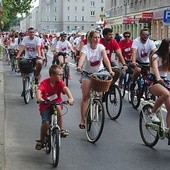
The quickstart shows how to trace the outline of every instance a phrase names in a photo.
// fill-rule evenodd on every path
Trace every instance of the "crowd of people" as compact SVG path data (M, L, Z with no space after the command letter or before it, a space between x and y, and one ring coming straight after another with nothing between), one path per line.
M140 35L136 39L132 40L130 31L125 31L122 38L117 33L114 39L113 30L110 28L104 28L101 33L97 30L93 30L86 33L80 33L80 32L69 35L65 32L58 33L52 35L41 33L36 34L34 28L29 28L27 32L23 33L22 32L18 33L14 32L9 34L2 34L4 46L9 50L14 48L19 51L16 57L18 60L18 72L20 68L19 62L21 57L33 59L36 70L36 83L39 84L37 92L37 100L41 102L48 99L60 101L62 100L61 93L66 94L70 105L73 105L74 99L69 89L62 80L63 72L62 74L63 60L63 53L71 50L75 57L74 59L77 66L77 71L85 70L90 73L99 72L103 71L105 67L113 78L113 83L118 82L120 89L123 77L128 68L127 62L131 62L134 69L134 72L132 76L132 81L130 89L133 92L137 79L143 67L147 67L154 76L153 83L150 88L150 92L157 97L153 108L150 112L151 119L154 123L158 123L160 121L156 114L162 104L165 104L167 111L167 118L166 116L167 127L170 128L170 93L163 85L164 79L167 78L167 73L170 72L170 39L163 39L159 47L157 49L154 43L149 37L149 30L145 28L140 31ZM82 97L80 109L81 114L81 118L79 126L80 129L85 129L85 116L87 108L91 86L91 80L86 74L82 74L81 83L82 81ZM40 150L43 146L43 141L50 123L51 114L50 106L47 107L40 103L40 114L42 118L42 123L40 135L40 139L37 141L36 148ZM43 65L44 49L49 50L50 48L53 55L52 65L49 69L49 78L42 81L40 81L42 65ZM118 66L113 58L113 52L118 59L119 64ZM62 120L60 120L60 127L64 135L65 130L63 129ZM71 56L67 55L66 58L66 62L69 62ZM58 112L62 112L61 108L58 107ZM56 60L58 60L57 66L56 64Z

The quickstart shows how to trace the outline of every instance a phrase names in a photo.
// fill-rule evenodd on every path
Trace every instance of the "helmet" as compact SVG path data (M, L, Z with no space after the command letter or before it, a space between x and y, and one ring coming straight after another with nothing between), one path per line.
M67 33L63 31L63 32L60 33L60 36L67 36Z

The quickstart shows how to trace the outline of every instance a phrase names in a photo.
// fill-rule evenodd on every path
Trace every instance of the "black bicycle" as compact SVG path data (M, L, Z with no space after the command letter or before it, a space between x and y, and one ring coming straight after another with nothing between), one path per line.
M65 81L67 87L68 87L68 83L69 79L70 69L69 65L66 61L66 59L65 61L66 57L70 54L67 52L60 52L59 51L58 56L63 56L63 81ZM58 64L60 64L57 56L56 60L56 64L60 65Z
M17 51L14 49L9 49L10 60L11 64L11 70L16 72L17 70L17 66L16 59Z

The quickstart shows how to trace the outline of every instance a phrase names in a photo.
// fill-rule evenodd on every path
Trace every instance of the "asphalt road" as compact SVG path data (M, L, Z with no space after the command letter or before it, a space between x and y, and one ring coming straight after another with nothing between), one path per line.
M146 169L155 170L159 169L168 170L170 169L170 146L167 145L167 140L161 141L152 149L147 147L144 145L140 136L138 123L139 119L139 114L138 110L134 110L126 100L123 100L123 109L119 118L115 121L110 120L106 114L105 124L102 136L96 144L92 144L87 141L84 130L79 129L80 115L80 110L81 90L79 80L79 74L77 74L73 66L71 69L71 74L72 78L69 83L69 87L72 92L75 99L75 103L72 107L68 106L69 112L63 117L64 121L64 127L69 130L69 136L61 141L60 157L59 164L57 169L62 170L141 170ZM5 129L5 170L42 170L51 169L51 156L46 154L44 150L38 151L34 149L35 144L35 140L39 138L39 129L41 122L41 120L35 99L31 100L29 104L25 104L23 99L21 96L22 87L20 75L11 71L9 66L5 63L4 64L5 106L6 110ZM47 68L43 68L43 77L48 76L48 70L49 64Z

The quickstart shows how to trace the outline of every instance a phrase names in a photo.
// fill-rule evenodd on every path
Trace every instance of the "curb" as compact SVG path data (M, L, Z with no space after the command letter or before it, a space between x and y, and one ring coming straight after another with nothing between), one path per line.
M3 61L3 56L1 51L0 58L0 97L1 95L0 100L0 170L4 170L5 166L4 168L5 160L5 149L4 134L4 126L5 116L4 111L5 113L4 104L5 104L4 101L5 101L4 98L4 76ZM2 47L1 43L0 46Z

